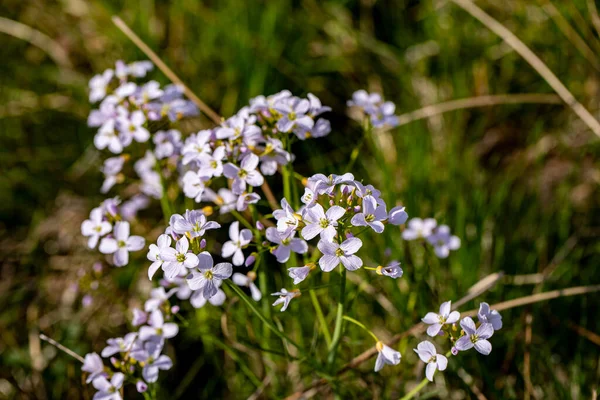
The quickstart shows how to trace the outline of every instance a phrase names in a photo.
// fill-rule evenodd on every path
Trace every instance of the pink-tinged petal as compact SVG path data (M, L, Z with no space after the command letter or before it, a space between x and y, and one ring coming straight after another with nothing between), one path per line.
M281 242L281 237L279 233L276 228L272 227L270 227L266 229L266 237L268 241L278 244L282 243Z
M316 222L305 226L302 230L301 232L302 236L305 240L310 240L317 236L323 229L318 222Z
M111 385L107 379L103 376L99 376L99 377L94 380L93 380L92 384L94 387L96 389L103 392L107 392L111 389Z
M460 325L467 334L468 335L470 335L475 334L476 330L476 326L473 320L469 317L466 317L461 320Z
M354 226L366 226L367 224L365 217L363 213L358 213L353 216L351 220L351 224Z
M451 309L451 301L448 301L441 304L439 310L439 315L440 315L446 318L449 316Z
M331 208L327 210L326 215L328 219L332 221L336 221L342 217L345 213L347 211L343 208L339 206L332 206Z
M469 336L467 335L468 336L463 336L456 341L455 346L457 350L461 351L465 351L471 349L474 345Z
M426 376L429 381L433 382L433 378L435 373L437 369L437 364L435 363L428 363L426 367Z
M442 324L438 323L433 323L435 324L430 325L427 330L427 334L432 337L433 337L437 336L440 331L442 327Z
M342 256L341 255L340 260L346 269L350 271L354 271L359 269L363 264L363 260L358 257L354 255L349 255L351 256Z
M457 311L452 311L447 318L446 321L447 324L452 324L456 322L460 319L460 313Z
M475 349L480 353L484 355L488 355L490 354L492 350L492 346L490 342L489 341L484 339L479 339L474 345Z
M212 256L206 251L204 251L197 256L199 260L198 267L199 269L204 271L212 268L214 264Z
M163 332L163 337L167 338L168 339L173 337L176 336L179 330L178 325L174 323L165 323L162 328Z
M232 274L232 264L228 263L220 263L216 265L215 266L213 270L213 276L217 277L219 279L223 280L229 278Z
M140 236L134 235L135 236L130 236L127 240L127 249L130 251L138 251L144 248L145 244L145 242L144 238Z
M115 238L120 241L126 241L128 238L130 234L130 226L128 222L124 221L120 221L115 224L114 231Z
M223 166L223 175L228 178L232 179L236 178L239 170L239 168L234 165L230 163L229 163Z
M290 247L292 251L298 254L304 254L308 251L308 247L307 243L303 240L295 238L293 239L292 239L290 243Z
M429 324L439 323L439 318L438 314L432 312L428 312L422 320L424 323Z
M318 249L325 255L327 255L334 256L339 246L337 243L328 242L324 240L320 240L317 245Z
M434 249L434 253L435 253L437 257L444 259L448 257L449 255L449 248L445 245L441 245L443 246L435 246Z
M149 268L148 273L148 277L151 281L156 272L161 266L163 262L161 261L154 261Z
M245 179L248 184L254 187L256 187L261 186L264 182L264 177L257 171L249 171L247 174Z
M346 240L340 245L340 247L344 252L347 255L353 254L357 252L361 247L362 245L362 241L358 238L354 237Z
M118 249L118 245L117 240L116 240L112 238L103 238L100 243L99 247L99 251L104 254L111 254L115 253Z
M326 272L329 272L333 270L340 262L339 258L331 255L323 255L319 260L319 265L322 270Z
M444 355L438 354L436 357L437 364L439 372L440 371L444 371L447 367L448 363L448 359Z
M243 229L240 233L240 235L239 240L241 245L244 246L251 242L251 241L253 237L252 231L248 229Z
M203 289L206 284L207 280L204 275L204 274L200 272L194 271L191 275L186 278L186 280L190 289L195 290L199 290Z
M399 206L395 207L391 210L390 211L388 219L390 224L395 225L399 225L403 224L407 221L408 217L408 215L405 210L405 207L404 207Z
M127 265L129 260L129 253L127 249L125 248L120 248L114 253L113 260L115 266L120 267Z

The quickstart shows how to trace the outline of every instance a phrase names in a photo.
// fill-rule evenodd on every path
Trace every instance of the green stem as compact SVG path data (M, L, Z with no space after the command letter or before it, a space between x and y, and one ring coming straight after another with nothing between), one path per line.
M227 281L228 284L237 295L243 300L253 313L257 315L261 321L267 325L272 332L273 332L279 337L295 347L302 352L302 348L281 331L259 311L253 303L243 291L236 285L229 281Z
M329 350L327 362L330 366L334 363L336 356L337 349L341 338L342 332L344 311L345 299L346 270L344 266L340 265L340 273L341 277L340 288L340 294L337 309L337 313L336 317L334 333L331 345L329 346Z
M236 210L232 210L231 213L234 217L246 227L252 231L254 232L255 229L249 221L245 218L238 212Z
M377 342L379 342L379 340L376 335L363 324L356 320L350 317L346 316L344 316L343 319L353 323L358 326L360 327L372 336L373 339Z
M332 345L332 339L322 310L318 299L314 289L310 289L309 293L319 321L320 326L328 348Z
M162 195L160 201L163 214L166 223L168 224L171 216L172 212L171 206L167 194L167 183L163 175L162 170L159 164L157 162L156 169L161 179L162 191Z
M427 378L424 378L419 384L403 397L402 396L401 400L407 400L411 399L421 390L430 382Z
M236 352L223 342L219 340L214 337L204 337L203 340L211 341L223 350L237 363L244 374L245 374L255 387L259 388L262 384L261 380L259 379L241 359Z

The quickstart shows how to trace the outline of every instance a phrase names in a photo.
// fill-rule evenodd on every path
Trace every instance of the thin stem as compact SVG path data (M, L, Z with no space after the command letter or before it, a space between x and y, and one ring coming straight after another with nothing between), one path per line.
M84 363L84 358L70 349L61 344L49 337L44 334L40 334L39 337L40 339L45 341L49 343L82 363Z
M363 324L358 321L357 320L347 316L344 316L343 319L353 323L354 324L360 327L372 336L373 339L377 342L379 342L379 340L376 335Z
M329 347L329 351L327 363L331 365L334 363L336 356L337 349L341 338L342 332L345 301L346 268L340 264L340 273L341 277L340 288L340 294L337 308L337 312L334 333L331 345Z
M112 18L114 24L157 66L172 82L180 86L183 90L185 95L197 105L199 109L207 115L215 124L220 125L222 121L220 116L189 89L177 75L161 60L159 56L130 29L120 17L114 15Z
M238 355L234 350L225 343L212 336L209 337L205 336L202 340L207 340L212 342L226 352L239 366L243 373L247 376L254 386L260 387L261 383L260 379L258 378L246 364Z
M252 231L254 232L255 231L255 227L251 226L253 225L237 211L235 210L231 210L231 214L240 222L246 227Z
M313 305L315 309L320 326L328 348L332 345L332 339L321 307L317 296L314 289L310 289L309 292Z
M403 397L399 400L407 400L411 399L421 390L429 383L429 380L425 377L419 384Z
M253 303L243 291L236 285L231 282L227 281L229 285L236 294L243 300L253 313L257 315L261 321L265 323L269 328L273 332L282 339L286 341L291 344L299 350L302 351L302 348L298 345L286 335L283 333L259 311Z

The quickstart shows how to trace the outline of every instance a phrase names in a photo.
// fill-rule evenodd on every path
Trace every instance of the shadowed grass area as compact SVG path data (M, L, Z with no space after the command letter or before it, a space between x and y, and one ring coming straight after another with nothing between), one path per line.
M88 271L96 258L83 248L78 225L100 200L100 159L92 144L94 130L87 128L87 80L120 59L131 61L145 57L110 21L117 14L174 70L199 97L226 118L255 96L287 89L300 96L312 92L331 108L332 134L323 139L295 144L296 170L301 174L344 172L353 153L357 154L352 173L381 189L387 203L405 205L410 217L436 217L462 239L462 248L443 261L425 254L430 249L400 240L400 231L381 236L364 234L365 250L374 265L389 259L401 260L405 273L402 280L379 282L382 292L365 282L348 283L350 317L363 321L382 339L407 330L443 301L461 299L473 284L492 273L503 272L505 276L483 296L460 307L470 311L480 300L495 303L550 290L600 283L598 236L600 232L598 138L566 105L552 101L506 104L449 111L362 139L361 126L346 116L345 102L357 88L378 91L397 105L397 115L454 99L503 94L554 94L551 88L528 63L482 24L450 1L151 1L132 2L67 0L58 2L6 0L0 7L0 15L27 26L18 35L0 19L3 59L0 74L0 398L91 398L92 390L83 384L77 362L40 342L36 334L42 331L80 354L99 349L106 338L121 335L127 322L126 307L137 303L145 288L135 284L147 265L102 273L100 300L83 309L80 296L70 289L82 267ZM598 294L567 297L503 311L504 328L494 336L494 350L488 358L469 353L462 355L422 393L434 398L547 399L591 398L598 381L600 324L597 317ZM229 306L229 320L250 322L240 327L207 308L198 310L173 343L175 368L162 378L162 398L247 398L265 381L253 346L262 326L253 326L247 308ZM598 117L598 55L600 43L586 0L569 2L487 1L476 2L529 46L592 114ZM315 398L333 397L331 387L343 398L399 398L424 376L412 351L419 339L408 335L400 340L401 366L373 374L371 359L315 394ZM302 365L298 371L284 371L260 390L264 398L280 398L302 389L328 372L318 365ZM338 353L352 357L369 348L371 339L352 327L346 329ZM318 290L325 313L333 318L337 288ZM188 123L188 131L212 126L205 116ZM277 316L288 333L304 322L287 318ZM309 349L314 337L291 337ZM43 33L47 41L32 40L31 29ZM310 309L308 294L295 307ZM166 77L154 70L151 77L167 84Z

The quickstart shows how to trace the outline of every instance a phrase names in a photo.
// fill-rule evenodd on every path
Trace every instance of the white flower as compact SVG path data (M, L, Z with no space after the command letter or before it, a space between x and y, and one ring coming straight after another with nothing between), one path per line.
M83 236L89 237L88 242L88 247L93 249L97 244L100 237L105 235L112 230L112 225L107 221L103 221L103 212L101 208L96 208L91 211L90 215L90 219L83 221L81 227L81 231Z
M100 243L99 249L102 254L114 254L113 259L115 266L119 267L127 265L129 260L129 251L136 251L140 250L144 247L145 241L141 236L130 236L130 226L128 222L120 221L115 224L114 231L114 238L103 238Z
M239 266L243 264L244 260L244 255L242 249L246 247L252 240L252 232L248 229L239 230L239 222L235 221L230 225L229 232L229 236L231 240L224 243L222 249L222 257L226 258L233 257L232 261L234 265Z
M379 341L378 340L376 347L378 354L376 361L374 370L377 372L381 370L384 365L396 365L400 363L401 359L401 354L397 351Z
M198 257L192 253L188 253L189 247L189 240L184 236L176 242L176 249L169 247L165 248L160 254L160 256L164 261L162 267L166 280L171 280L180 275L181 275L188 269L194 268L198 265L199 261Z
M424 341L418 344L417 349L413 349L418 355L423 362L427 363L426 372L426 376L429 381L433 382L433 377L436 370L444 371L446 368L448 363L448 359L444 355L438 354L436 348L430 341Z

